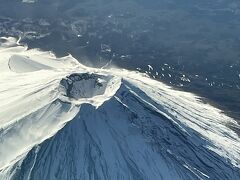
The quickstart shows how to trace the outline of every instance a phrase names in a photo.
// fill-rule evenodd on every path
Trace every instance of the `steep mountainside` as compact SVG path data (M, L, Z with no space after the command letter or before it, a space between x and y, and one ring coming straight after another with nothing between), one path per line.
M15 39L7 37L0 50L0 68L1 72L0 85L0 180L57 180L61 179L68 180L92 179L96 180L109 179L132 179L137 180L142 179L146 180L161 179L167 180L178 179L211 179L238 180L240 176L240 138L229 126L239 127L236 122L211 105L204 103L194 94L178 91L160 82L151 79L145 74L115 68L105 69L90 68L82 65L70 55L62 58L57 58L49 52L42 52L38 50L29 50L25 47L17 44Z

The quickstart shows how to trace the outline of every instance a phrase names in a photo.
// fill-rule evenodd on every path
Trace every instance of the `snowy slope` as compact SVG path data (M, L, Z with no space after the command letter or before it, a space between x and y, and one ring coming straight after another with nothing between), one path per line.
M118 179L148 179L152 180L159 179L225 179L238 180L240 176L240 139L236 133L230 129L227 125L238 126L236 122L211 105L201 102L198 97L192 94L175 90L142 74L119 69L96 69L83 66L71 56L57 58L49 52L42 52L38 50L29 50L25 47L19 45L12 38L4 38L9 40L0 47L0 148L0 180L26 180L30 179L37 180L50 180L107 179L111 180Z

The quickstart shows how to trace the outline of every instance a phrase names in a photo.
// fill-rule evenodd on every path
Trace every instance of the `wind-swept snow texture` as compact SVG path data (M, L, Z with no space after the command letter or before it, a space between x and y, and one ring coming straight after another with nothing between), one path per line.
M166 180L191 179L240 180L240 138L227 125L238 126L236 122L211 105L202 102L194 94L178 91L160 82L150 79L144 74L118 69L100 69L90 68L82 65L70 55L62 58L57 58L49 52L42 52L38 50L27 50L27 47L19 45L13 38L5 38L6 42L1 45L0 52L0 180L137 180Z

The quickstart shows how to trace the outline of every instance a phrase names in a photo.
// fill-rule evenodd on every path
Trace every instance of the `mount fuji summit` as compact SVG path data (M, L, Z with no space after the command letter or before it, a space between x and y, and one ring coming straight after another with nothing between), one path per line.
M0 180L187 180L204 179L221 180L240 180L240 137L231 127L239 128L237 122L223 113L222 111L203 101L198 96L191 93L177 90L160 82L150 78L146 74L117 68L96 68L86 67L70 55L65 57L57 58L54 54L36 49L29 50L26 45L20 45L15 38L2 38L0 53Z

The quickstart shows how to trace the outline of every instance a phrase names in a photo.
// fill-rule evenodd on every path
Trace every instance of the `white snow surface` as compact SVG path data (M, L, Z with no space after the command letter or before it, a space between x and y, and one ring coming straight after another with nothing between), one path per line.
M193 94L176 90L158 81L151 79L145 74L116 68L104 69L99 69L87 67L81 64L70 55L66 57L56 58L51 52L43 52L36 49L28 50L26 46L21 46L12 38L5 38L7 41L1 45L0 50L0 180L53 180L104 179L115 180L142 179L147 180L210 179L239 180L240 174L240 138L228 125L239 127L235 120L225 115L218 109L201 101L199 97Z
M35 3L37 1L35 0L22 0L23 3Z

